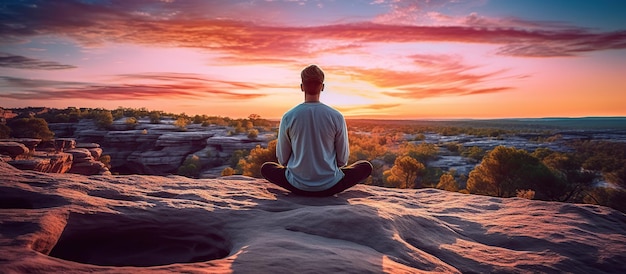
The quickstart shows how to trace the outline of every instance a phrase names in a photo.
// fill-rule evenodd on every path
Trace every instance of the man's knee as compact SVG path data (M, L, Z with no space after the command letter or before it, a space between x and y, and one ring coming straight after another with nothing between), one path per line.
M354 165L354 168L359 170L360 173L366 173L369 175L373 171L373 167L371 163L369 161L363 160L359 160L361 161L357 161Z

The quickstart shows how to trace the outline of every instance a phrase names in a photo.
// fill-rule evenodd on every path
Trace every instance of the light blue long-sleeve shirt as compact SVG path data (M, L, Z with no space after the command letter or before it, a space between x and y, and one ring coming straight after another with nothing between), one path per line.
M347 128L343 115L338 111L322 103L317 102L313 103L302 103L293 108L283 115L279 129L277 147L277 157L280 164L286 167L286 178L296 188L308 191L322 191L330 188L343 178L344 173L339 169L347 164L349 153L349 148Z

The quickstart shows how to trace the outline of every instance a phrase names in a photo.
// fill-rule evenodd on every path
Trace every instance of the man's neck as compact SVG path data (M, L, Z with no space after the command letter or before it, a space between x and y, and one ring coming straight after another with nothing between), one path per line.
M320 95L319 94L313 95L309 94L305 94L305 103L318 103L320 102L319 97L320 99Z

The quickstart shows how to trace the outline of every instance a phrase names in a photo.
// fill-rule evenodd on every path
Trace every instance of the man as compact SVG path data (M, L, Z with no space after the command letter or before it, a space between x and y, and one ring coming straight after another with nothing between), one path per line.
M349 149L347 128L345 120L341 113L319 101L321 93L324 89L324 73L317 65L310 65L301 71L301 89L304 93L305 101L284 114L281 120L279 129L276 152L279 163L270 162L264 163L261 169L261 174L269 181L290 191L295 194L307 196L331 196L351 187L367 178L372 173L372 165L366 161L359 161L346 167L349 155Z

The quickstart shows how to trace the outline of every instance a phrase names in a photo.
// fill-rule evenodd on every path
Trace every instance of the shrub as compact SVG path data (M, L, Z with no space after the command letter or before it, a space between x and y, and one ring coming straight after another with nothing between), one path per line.
M3 124L0 124L0 139L8 138L10 137L11 129L7 126Z
M250 139L256 139L258 136L258 132L259 134L258 130L254 129L250 129L248 132L247 138L248 137Z
M533 199L535 195L535 191L534 191L530 189L526 190L517 190L516 193L516 197L532 200Z
M439 182L436 187L436 188L448 191L454 192L458 191L458 185L452 174L447 173L442 175L441 176Z
M151 111L149 114L150 123L153 124L159 124L161 120L161 113L157 111Z
M388 185L399 188L413 188L415 185L415 181L417 178L425 169L424 165L412 157L406 155L397 158L394 163L394 166L389 170L385 171L384 175L385 175Z
M137 126L138 122L138 120L134 117L128 117L127 119L126 117L125 124L127 129L133 129Z
M110 162L111 164L111 159L110 155L102 155L99 159L99 161L103 163L107 168L111 168Z
M187 158L179 168L177 173L182 176L195 178L198 177L201 169L201 165L200 158L196 155L191 155L193 156Z
M190 124L190 120L185 117L179 117L174 121L174 125L180 129L178 130L186 130L187 124L188 126Z
M221 176L230 176L235 174L235 170L234 169L230 167L226 167L221 173Z
M499 197L513 197L517 195L517 190L530 188L535 190L537 195L542 195L543 198L554 199L546 196L560 196L552 193L555 189L562 188L559 184L560 182L547 166L524 150L510 147L498 146L484 157L482 161L475 169L470 172L467 184L467 188L470 193L480 194Z
M244 175L258 178L262 177L260 170L261 165L266 162L277 162L276 152L276 148L277 140L273 140L268 143L268 148L263 148L258 145L253 149L250 152L249 156L245 159L241 159L239 162L239 166L241 166Z
M48 123L44 119L40 118L22 118L11 121L10 125L12 137L21 138L32 138L45 140L49 140L53 138L54 134L48 127Z
M113 116L110 110L97 110L93 112L93 118L95 123L97 127L103 129L107 129L112 125L113 121Z

